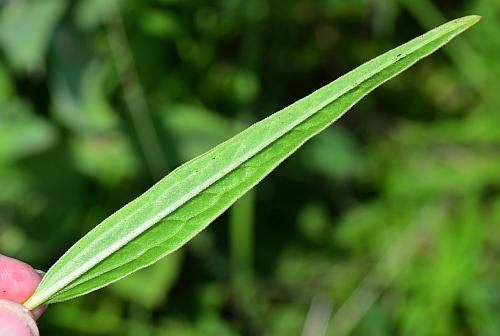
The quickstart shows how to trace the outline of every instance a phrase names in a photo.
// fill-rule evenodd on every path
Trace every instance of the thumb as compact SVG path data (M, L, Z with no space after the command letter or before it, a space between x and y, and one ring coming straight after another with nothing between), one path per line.
M40 336L35 322L29 312L21 305L13 302L0 299L0 336Z

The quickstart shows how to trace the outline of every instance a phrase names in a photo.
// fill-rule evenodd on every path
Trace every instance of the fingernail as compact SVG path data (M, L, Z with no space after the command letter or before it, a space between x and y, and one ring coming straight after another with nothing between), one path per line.
M17 303L11 302L4 300L0 300L0 335L17 336L39 336L39 334L35 321L31 318L30 314L23 310L23 306Z
M39 274L42 279L45 275L47 273L41 270L35 269L35 272Z
M40 317L45 311L47 307L47 305L43 305L36 308L31 311L30 312L30 313L35 321L37 321Z

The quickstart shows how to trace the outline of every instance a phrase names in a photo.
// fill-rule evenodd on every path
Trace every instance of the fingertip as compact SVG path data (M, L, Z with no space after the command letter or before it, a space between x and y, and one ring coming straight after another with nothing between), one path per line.
M10 301L0 300L0 335L19 336L40 336L35 322L32 318L30 314L26 311L22 305Z
M9 300L18 303L23 303L28 299L35 290L41 280L41 276L29 265L23 262L6 256L0 255L0 299Z

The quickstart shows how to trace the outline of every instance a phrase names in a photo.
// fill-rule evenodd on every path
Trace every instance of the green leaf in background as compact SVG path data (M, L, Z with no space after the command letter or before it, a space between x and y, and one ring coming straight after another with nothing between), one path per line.
M317 172L329 177L340 179L345 179L359 175L365 166L360 150L359 146L354 140L352 135L344 128L340 127L336 127L325 131L310 141L312 142L298 154L302 167L313 172ZM324 154L329 152L329 156Z
M182 257L181 250L164 258L150 267L139 271L119 281L108 287L114 294L142 306L150 309L160 306L167 300L168 293L173 286L179 274ZM136 289L141 287L141 291ZM145 282L149 285L144 286Z
M201 154L235 134L244 127L238 123L199 106L183 104L181 105L168 106L162 116L163 125L174 138L178 145L180 158L185 161Z
M52 303L67 300L85 294L114 282L137 270L147 266L179 248L196 235L246 192L254 186L309 139L331 124L368 93L442 46L478 21L479 16L468 16L447 23L366 63L301 100L257 123L220 145L175 170L142 195L106 219L67 251L55 265L50 269L33 295L24 305L30 309L44 303Z
M0 45L4 50L11 64L16 68L31 71L42 64L53 31L66 6L66 2L61 0L48 0L44 1L7 1L7 3L0 13Z
M52 125L32 112L32 110L29 105L21 101L12 100L4 103L0 103L0 166L16 160L47 149L56 143L57 133Z

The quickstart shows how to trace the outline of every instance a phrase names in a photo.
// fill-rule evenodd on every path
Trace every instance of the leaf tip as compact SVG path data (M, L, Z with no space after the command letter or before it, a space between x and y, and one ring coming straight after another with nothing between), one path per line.
M457 19L462 23L464 23L467 27L468 28L474 25L481 20L482 16L478 15L470 15Z

